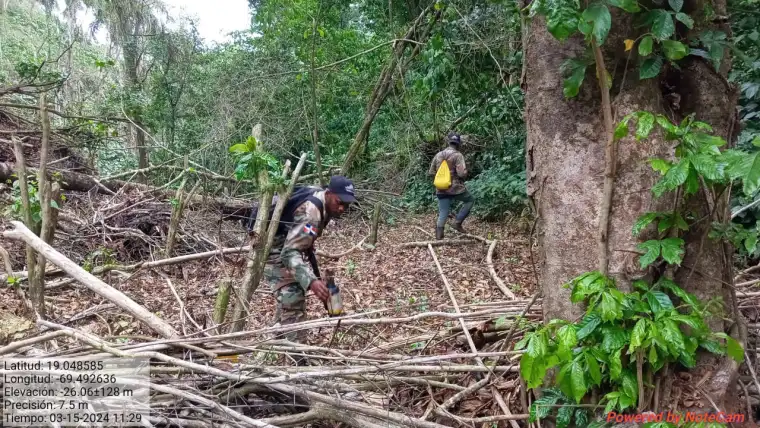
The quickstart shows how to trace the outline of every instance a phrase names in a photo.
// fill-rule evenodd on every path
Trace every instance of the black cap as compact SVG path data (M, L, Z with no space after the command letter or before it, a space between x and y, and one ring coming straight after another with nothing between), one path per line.
M347 203L352 203L357 201L354 195L354 189L353 182L349 179L343 176L332 176L329 183L328 190L337 195L342 202Z
M461 145L461 135L455 132L452 132L448 134L447 138L447 142L451 144Z

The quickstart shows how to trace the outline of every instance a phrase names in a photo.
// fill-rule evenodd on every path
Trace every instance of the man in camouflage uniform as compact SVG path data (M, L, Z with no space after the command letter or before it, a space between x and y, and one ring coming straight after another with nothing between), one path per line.
M310 251L314 250L314 242L319 237L332 218L340 218L351 203L355 202L353 183L344 176L333 176L328 187L323 190L316 188L313 196L323 204L322 210L312 201L307 200L295 208L292 224L285 225L288 230L285 235L275 237L264 272L264 276L278 302L275 322L282 325L296 323L306 320L306 292L310 290L322 301L326 302L329 296L325 282L318 278L310 268L305 259ZM304 342L305 331L288 332L285 337L289 341Z
M436 194L439 204L439 215L436 227L436 239L439 240L443 238L444 234L444 227L451 208L452 203L456 201L460 201L464 204L457 214L453 228L461 233L465 233L462 224L469 214L474 203L474 199L465 186L464 181L467 175L467 170L464 158L462 154L459 150L461 143L461 138L460 134L451 132L447 137L448 147L436 154L431 163L428 173L429 176L434 176L444 159L446 160L451 173L451 187L443 191L436 189Z

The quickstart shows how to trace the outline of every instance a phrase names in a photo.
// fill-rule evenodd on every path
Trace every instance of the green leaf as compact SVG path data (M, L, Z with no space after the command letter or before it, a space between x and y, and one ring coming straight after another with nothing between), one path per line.
M631 333L630 344L628 354L633 353L637 349L642 346L644 339L646 338L648 321L642 318L635 325Z
M659 198L666 191L672 191L685 182L689 174L689 170L690 164L689 159L682 159L681 161L669 169L665 174L662 180L655 185L652 189L653 193Z
M598 362L594 356L589 353L585 353L586 364L587 366L587 370L592 381L596 386L600 385L602 380L602 376L600 368Z
M644 255L640 257L639 261L642 269L645 268L655 261L659 257L660 253L660 241L656 240L649 240L644 242L637 245L637 248L646 251Z
M656 171L660 172L661 175L665 175L672 166L672 164L668 161L663 159L655 158L649 160L650 166Z
M616 141L620 139L625 137L628 133L628 119L625 119L619 123L616 127L614 131L614 140Z
M529 421L534 422L539 419L545 419L550 413L553 405L557 403L561 396L557 394L552 393L553 389L547 389L543 395L535 400L530 407L529 413L530 417Z
M587 427L589 423L589 414L587 410L581 408L577 408L575 412L575 418L576 426L581 427Z
M655 346L651 346L649 349L648 358L650 363L656 363L658 359L658 355Z
M700 184L698 174L695 168L690 167L686 182L685 183L685 195L692 195L697 193L699 189Z
M609 0L608 3L612 6L622 9L627 12L632 13L636 13L641 10L637 1L635 0Z
M592 32L594 37L599 45L602 45L605 41L611 27L611 15L606 5L599 3L592 3L588 8L583 11L582 15L583 21L592 23Z
M655 9L651 12L653 16L652 31L651 31L654 37L662 41L670 38L674 34L675 26L672 15L663 9Z
M737 363L742 364L744 361L744 351L740 343L733 338L729 336L726 339L727 343L727 347L728 355L736 361Z
M636 375L631 371L627 371L623 373L622 381L623 391L626 396L631 399L633 403L637 402L638 396L638 383L636 379Z
M694 25L694 22L692 18L688 15L682 12L678 12L675 16L676 19L684 24L688 29L692 29Z
M683 0L668 0L668 2L671 8L676 12L680 12L683 6L684 2Z
M615 325L613 326L607 326L603 327L602 332L603 337L602 348L605 352L610 353L625 346L628 340L628 332L619 326Z
M707 180L714 181L721 180L724 174L723 165L720 165L715 162L715 157L707 154L697 154L689 157L691 163L699 174L703 175Z
M541 357L536 359L527 354L522 354L520 360L520 373L529 388L536 388L541 385L549 367L545 363L545 357Z
M569 76L563 80L563 93L566 98L571 98L577 96L580 88L584 80L586 71L587 65L576 65L571 68L572 72Z
M670 315L670 319L674 321L679 322L686 325L695 331L693 332L697 334L707 331L707 327L703 320L697 316L690 316L679 314Z
M680 238L666 238L661 241L662 255L663 259L669 263L679 265L682 261L682 257L685 251L683 248L684 244L684 240Z
M639 141L644 138L648 137L654 127L654 122L655 120L654 115L648 112L643 112L638 116L637 125L636 136L636 140Z
M547 29L557 40L564 41L575 32L579 19L579 15L576 2L564 0L549 0L546 5L545 9L545 13L547 17Z
M646 35L642 40L639 45L638 50L639 55L643 57L650 55L652 51L653 45L653 37Z
M760 156L758 156L760 152L757 152L751 155L752 160L749 169L746 174L742 179L743 183L743 190L744 194L748 196L753 195L757 191L760 186Z
M614 290L606 290L602 295L602 300L600 308L601 316L603 321L613 321L622 318L623 315L622 310L622 304L621 300L615 298L612 292Z
M652 310L655 314L659 314L660 312L667 311L674 309L674 305L668 295L660 291L652 291L647 294L647 300L649 303Z
M678 356L680 352L685 351L684 337L676 323L669 319L663 321L663 325L661 329L662 334L670 349L673 356Z
M633 236L638 236L644 228L645 228L653 221L658 217L659 213L655 212L649 212L639 217L633 227L632 232Z
M234 145L229 148L229 152L232 153L244 153L248 152L248 146L245 144L240 143Z
M577 334L575 327L569 324L560 328L557 332L557 336L559 347L559 352L565 353L567 358L571 355L570 352L578 343Z
M576 400L576 403L580 403L586 392L588 388L585 377L585 371L581 364L577 361L572 363L571 374L572 393L572 397Z
M577 339L582 340L591 334L601 323L601 319L599 315L595 313L590 313L585 316L578 325L579 329L577 332Z
M750 255L754 253L757 248L758 238L757 234L752 233L748 235L744 242L745 248Z
M655 56L647 59L642 63L640 70L640 80L644 80L646 79L655 77L659 74L663 64L663 59L659 56Z
M548 352L548 340L545 332L538 332L532 336L528 344L526 349L526 353L532 357L536 358L540 358L545 357Z
M722 345L716 341L710 340L703 340L699 346L703 348L709 352L720 355L725 355L726 352Z
M59 205L58 204L55 200L51 200L50 202L50 206L56 209L60 209Z
M556 428L566 428L570 425L573 413L576 408L568 406L563 406L558 409L556 420Z
M663 40L662 43L663 51L665 55L669 60L674 61L679 60L687 56L689 50L687 46L680 42L673 40Z
M622 349L618 349L610 354L610 360L609 365L610 373L610 377L612 380L616 380L620 378L622 371L622 361L621 359Z

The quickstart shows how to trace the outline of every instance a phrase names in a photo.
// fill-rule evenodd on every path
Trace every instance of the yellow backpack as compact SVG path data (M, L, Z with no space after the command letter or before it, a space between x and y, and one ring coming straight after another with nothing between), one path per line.
M434 185L437 189L442 191L450 188L452 183L451 182L451 176L449 168L446 160L444 159L439 167L434 179Z

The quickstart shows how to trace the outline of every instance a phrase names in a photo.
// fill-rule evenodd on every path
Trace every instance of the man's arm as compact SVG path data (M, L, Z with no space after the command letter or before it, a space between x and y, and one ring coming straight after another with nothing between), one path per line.
M467 176L467 170L465 162L464 157L460 152L457 157L457 163L456 170L457 176L461 178L461 179L465 179Z
M320 221L320 214L317 208L308 202L297 208L294 214L294 224L287 236L280 256L284 265L292 272L294 277L305 292L307 291L309 286L314 280L318 279L310 269L308 265L303 259L302 255L312 248L318 233L317 228Z

